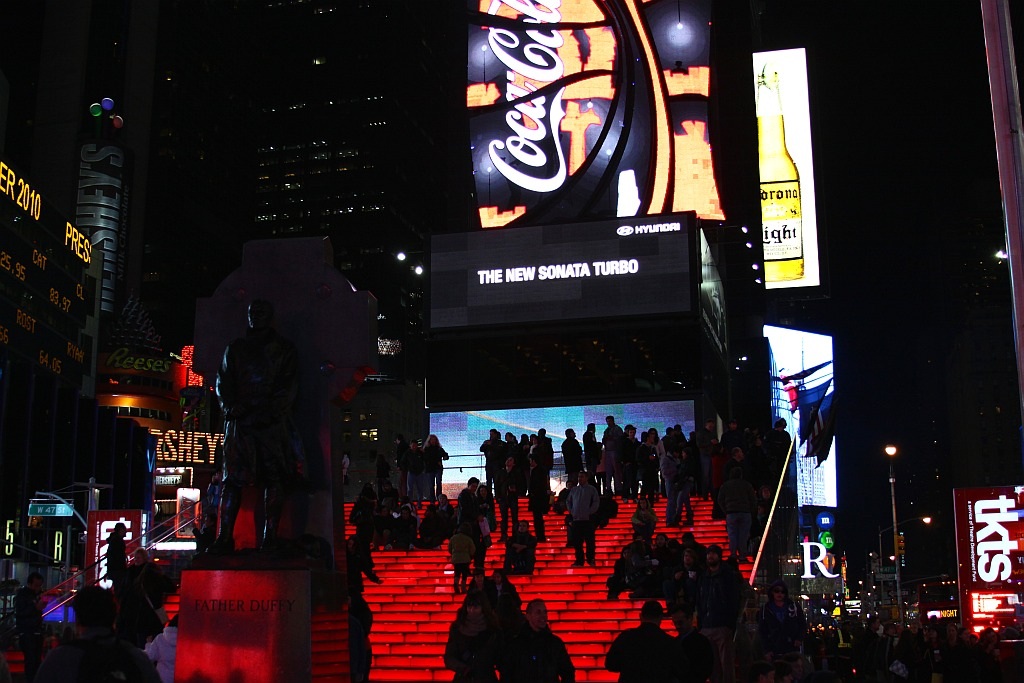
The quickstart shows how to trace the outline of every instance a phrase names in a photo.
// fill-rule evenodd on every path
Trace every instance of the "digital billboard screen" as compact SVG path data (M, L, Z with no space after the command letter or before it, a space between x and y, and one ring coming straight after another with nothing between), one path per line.
M439 329L556 320L601 318L688 312L693 311L693 286L691 282L691 249L693 213L633 219L527 227L511 230L433 235L430 248L430 328Z
M710 245L703 230L699 230L699 239L701 266L700 291L700 315L715 349L724 360L727 356L727 322L724 287L717 264L712 253Z
M836 465L837 451L835 440L836 405L833 366L833 342L831 336L780 327L764 326L764 335L769 341L771 357L771 376L773 421L780 418L787 422L787 430L794 441L794 457L796 466L798 506L838 507Z
M1024 577L1024 486L993 487L953 489L958 568L958 581L962 610L966 622L976 631L988 626L1014 624L1020 604Z
M820 284L818 237L807 73L805 49L798 49L754 53L753 67L758 127L760 190L766 289L774 289L816 286Z
M440 443L451 456L446 468L483 466L480 446L488 437L490 428L497 429L503 437L508 432L512 432L518 440L522 434L535 435L540 428L545 428L556 452L560 452L566 428L573 428L580 441L588 423L595 423L599 441L606 426L606 416L612 415L620 427L631 424L642 430L656 428L661 436L667 427L680 424L685 435L695 430L694 400L676 400L655 402L578 405L442 412L431 412L429 420L429 433L437 435Z
M476 205L481 227L490 228L693 211L703 218L723 219L708 136L708 113L711 76L711 0L639 3L634 0L576 0L572 2L505 0L468 0L467 102Z
M57 211L24 174L0 157L0 348L5 348L75 385L80 385L83 377L88 371L88 357L91 352L90 338L82 334L86 319L93 311L95 282L87 273L93 254L93 247L88 237Z

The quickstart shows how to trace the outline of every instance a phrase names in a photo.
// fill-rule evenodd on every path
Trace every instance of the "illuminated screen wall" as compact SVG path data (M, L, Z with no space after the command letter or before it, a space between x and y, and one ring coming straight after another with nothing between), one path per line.
M435 412L430 415L429 432L437 435L441 444L452 457L446 468L483 466L480 446L488 437L490 428L497 429L504 436L506 432L512 432L518 439L521 434L536 434L541 427L546 429L556 451L560 451L566 428L573 428L581 441L588 422L597 425L597 435L599 440L606 425L605 417L612 414L621 427L631 423L640 429L657 428L662 435L666 426L680 424L685 435L695 430L694 400L642 403L585 405L448 412Z
M711 0L641 3L634 0L469 0L467 99L477 211L483 228L695 211L700 217L724 219L719 200L707 130L710 82Z
M527 227L515 230L435 235L431 241L430 280L430 326L434 329L543 321L691 312L693 306L690 261L690 248L693 214L652 217L645 220L625 219L588 223Z
M832 336L765 325L763 334L769 341L771 356L771 376L773 421L780 417L786 420L790 435L795 440L794 455L796 462L798 506L838 506L836 468L837 448L833 438L835 425Z
M87 272L93 256L93 248L86 233L78 229L45 198L26 176L0 157L0 336L0 349L7 349L74 385L81 386L83 376L89 372L91 353L91 338L84 334L86 318L94 311L95 283Z
M759 142L760 190L765 261L765 288L771 289L818 286L820 282L817 227L806 58L804 48L753 54L754 86L757 103Z
M725 307L725 296L723 283L709 243L703 230L699 230L699 243L701 258L700 301L700 312L701 318L708 332L716 350L724 360L727 356L727 319Z
M958 563L958 582L963 616L975 631L986 626L1011 623L1016 619L1015 611L1024 578L1024 549L1018 539L1024 537L1024 486L1005 486L1001 487L954 489L954 510Z

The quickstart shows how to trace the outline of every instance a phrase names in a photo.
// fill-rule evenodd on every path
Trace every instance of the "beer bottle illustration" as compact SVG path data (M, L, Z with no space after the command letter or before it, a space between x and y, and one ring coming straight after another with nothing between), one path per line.
M766 283L797 280L804 277L804 256L801 220L802 216L799 172L786 146L785 125L781 102L779 75L774 66L766 63L757 77L756 111L757 115L760 192Z

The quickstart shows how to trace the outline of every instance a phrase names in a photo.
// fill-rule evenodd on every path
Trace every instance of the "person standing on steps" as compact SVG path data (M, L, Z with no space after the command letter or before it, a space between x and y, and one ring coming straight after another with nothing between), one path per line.
M562 639L552 633L549 627L547 606L542 599L536 598L529 602L525 612L526 622L507 643L499 669L502 683L575 683L575 669Z
M589 484L589 478L587 472L582 471L578 472L578 485L570 490L566 500L567 513L572 517L571 523L573 543L575 550L575 567L582 567L585 561L592 566L596 566L596 555L595 551L596 539L596 527L593 517L598 511L600 499L597 489Z

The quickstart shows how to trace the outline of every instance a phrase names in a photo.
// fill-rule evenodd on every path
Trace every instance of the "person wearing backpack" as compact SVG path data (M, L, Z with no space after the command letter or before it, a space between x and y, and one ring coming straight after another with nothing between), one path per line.
M115 681L130 683L162 683L154 666L144 652L127 641L118 638L113 629L114 622L117 615L117 608L112 592L96 586L89 586L78 591L73 602L78 638L51 651L43 661L35 678L35 683L64 683L87 680L92 682Z

